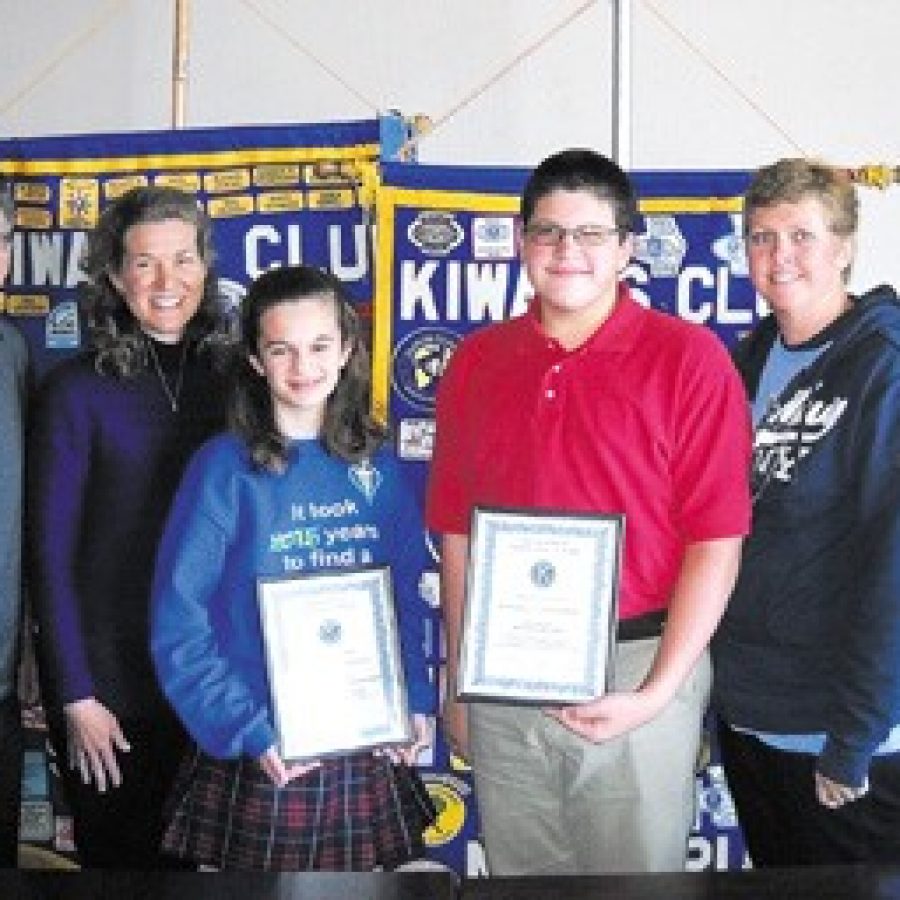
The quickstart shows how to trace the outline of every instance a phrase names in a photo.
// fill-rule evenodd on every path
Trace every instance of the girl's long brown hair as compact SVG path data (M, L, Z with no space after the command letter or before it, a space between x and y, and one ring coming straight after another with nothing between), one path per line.
M339 280L330 273L308 265L297 265L268 270L254 281L242 303L242 349L235 367L230 407L231 429L244 439L256 464L273 472L283 471L287 463L288 441L278 430L268 382L250 365L250 356L258 353L261 319L266 310L280 304L329 299L333 302L343 347L350 347L350 354L334 390L326 402L321 440L329 452L349 462L356 462L371 455L385 439L387 430L372 417L370 410L370 373L369 356L363 341L360 321Z

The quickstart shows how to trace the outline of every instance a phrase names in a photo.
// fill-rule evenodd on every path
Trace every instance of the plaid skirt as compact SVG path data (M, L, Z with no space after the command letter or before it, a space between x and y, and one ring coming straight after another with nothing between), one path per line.
M359 753L323 760L322 765L278 789L253 759L216 760L194 747L181 764L167 810L162 850L198 864L222 868L285 871L368 871L380 866L388 870L424 855L423 831L436 820L436 810L424 784L414 769L392 763L385 757Z

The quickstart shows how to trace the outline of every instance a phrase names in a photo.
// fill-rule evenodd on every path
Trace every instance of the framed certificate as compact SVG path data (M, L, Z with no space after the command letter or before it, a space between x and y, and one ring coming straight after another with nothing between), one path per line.
M616 629L620 568L625 516L526 511L477 507L473 512L456 692L461 699L560 705L589 701L604 694L610 682Z
M258 596L273 711L281 756L287 761L307 760L383 745L408 743L412 739L390 573L386 567L281 578L263 578L258 580Z

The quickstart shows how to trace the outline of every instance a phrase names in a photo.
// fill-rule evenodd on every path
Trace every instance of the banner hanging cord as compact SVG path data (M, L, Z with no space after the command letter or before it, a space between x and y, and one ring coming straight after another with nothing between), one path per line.
M683 31L661 13L652 0L641 0L642 6L673 34L751 108L785 139L788 144L801 156L809 155L791 135L755 100L745 91L738 86L716 62L690 39ZM883 190L892 184L900 184L900 166L892 166L884 164L866 164L856 167L834 166L846 174L854 183Z
M674 35L702 62L713 72L739 97L785 139L790 146L801 156L807 155L797 141L755 100L729 77L727 73L707 54L670 20L666 18L650 0L641 0L642 6L650 13L667 29Z
M430 120L430 125L427 133L432 133L455 116L463 109L506 76L512 70L544 46L561 31L587 11L592 6L596 5L599 0L587 0L544 33L529 45L521 50L484 82L471 90L444 113Z
M399 152L408 155L421 139L437 130L503 78L512 70L539 50L561 31L599 1L587 0L518 53L485 81L471 90L445 112L437 117L417 116L413 118L414 133ZM0 104L0 115L7 113L27 96L81 46L104 29L130 0L112 0L80 31L70 37L47 62L28 79L23 86ZM751 108L785 139L789 145L801 155L808 155L795 139L755 100L735 83L720 66L673 23L663 15L651 0L641 0L643 7L677 38ZM284 25L265 13L254 0L243 0L244 5L301 53L307 57L374 113L378 113L379 105L358 90L329 65L284 30ZM900 184L900 167L883 164L865 164L858 167L841 167L855 183L884 190L893 184Z
M400 158L407 158L422 138L433 133L505 76L510 71L542 47L558 33L599 1L587 0L527 47L518 53L485 81L471 90L443 114L434 118L426 116L416 116L414 133L399 151ZM350 93L377 113L380 107L343 78L340 74L292 36L284 31L283 23L275 21L259 8L255 0L243 0L245 5L297 50L317 65L339 83Z
M0 115L5 114L14 107L42 82L68 57L83 44L105 28L109 23L111 19L130 0L111 0L82 30L71 36L47 62L18 90L7 100L0 104Z
M900 166L892 166L884 164L870 164L859 167L846 169L848 177L855 183L868 187L873 187L884 190L892 184L900 184Z
M285 30L284 22L275 20L260 8L254 0L243 0L244 5L253 12L275 32L283 39L287 41L293 48L313 62L346 90L376 114L379 110L378 104L362 93L346 80L335 70L293 36Z

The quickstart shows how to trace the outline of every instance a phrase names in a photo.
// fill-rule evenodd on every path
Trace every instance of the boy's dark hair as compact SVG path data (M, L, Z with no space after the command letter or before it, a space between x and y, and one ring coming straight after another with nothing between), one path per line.
M613 209L615 225L621 241L634 230L637 213L637 199L629 177L617 164L605 156L590 149L571 148L547 156L532 172L523 191L521 203L521 214L523 226L527 226L533 215L537 202L546 195L556 190L575 191L589 191L602 201L610 203Z
M242 303L242 349L235 367L230 406L231 429L246 441L255 464L274 472L284 472L288 459L288 441L278 430L268 383L251 365L250 356L258 353L261 318L268 309L283 303L301 303L311 300L331 300L334 306L343 347L350 347L350 353L333 392L326 402L321 440L329 452L349 462L357 462L370 456L384 442L386 429L373 418L370 409L370 375L369 356L363 341L360 320L340 281L330 273L308 265L297 265L268 270L252 283Z

